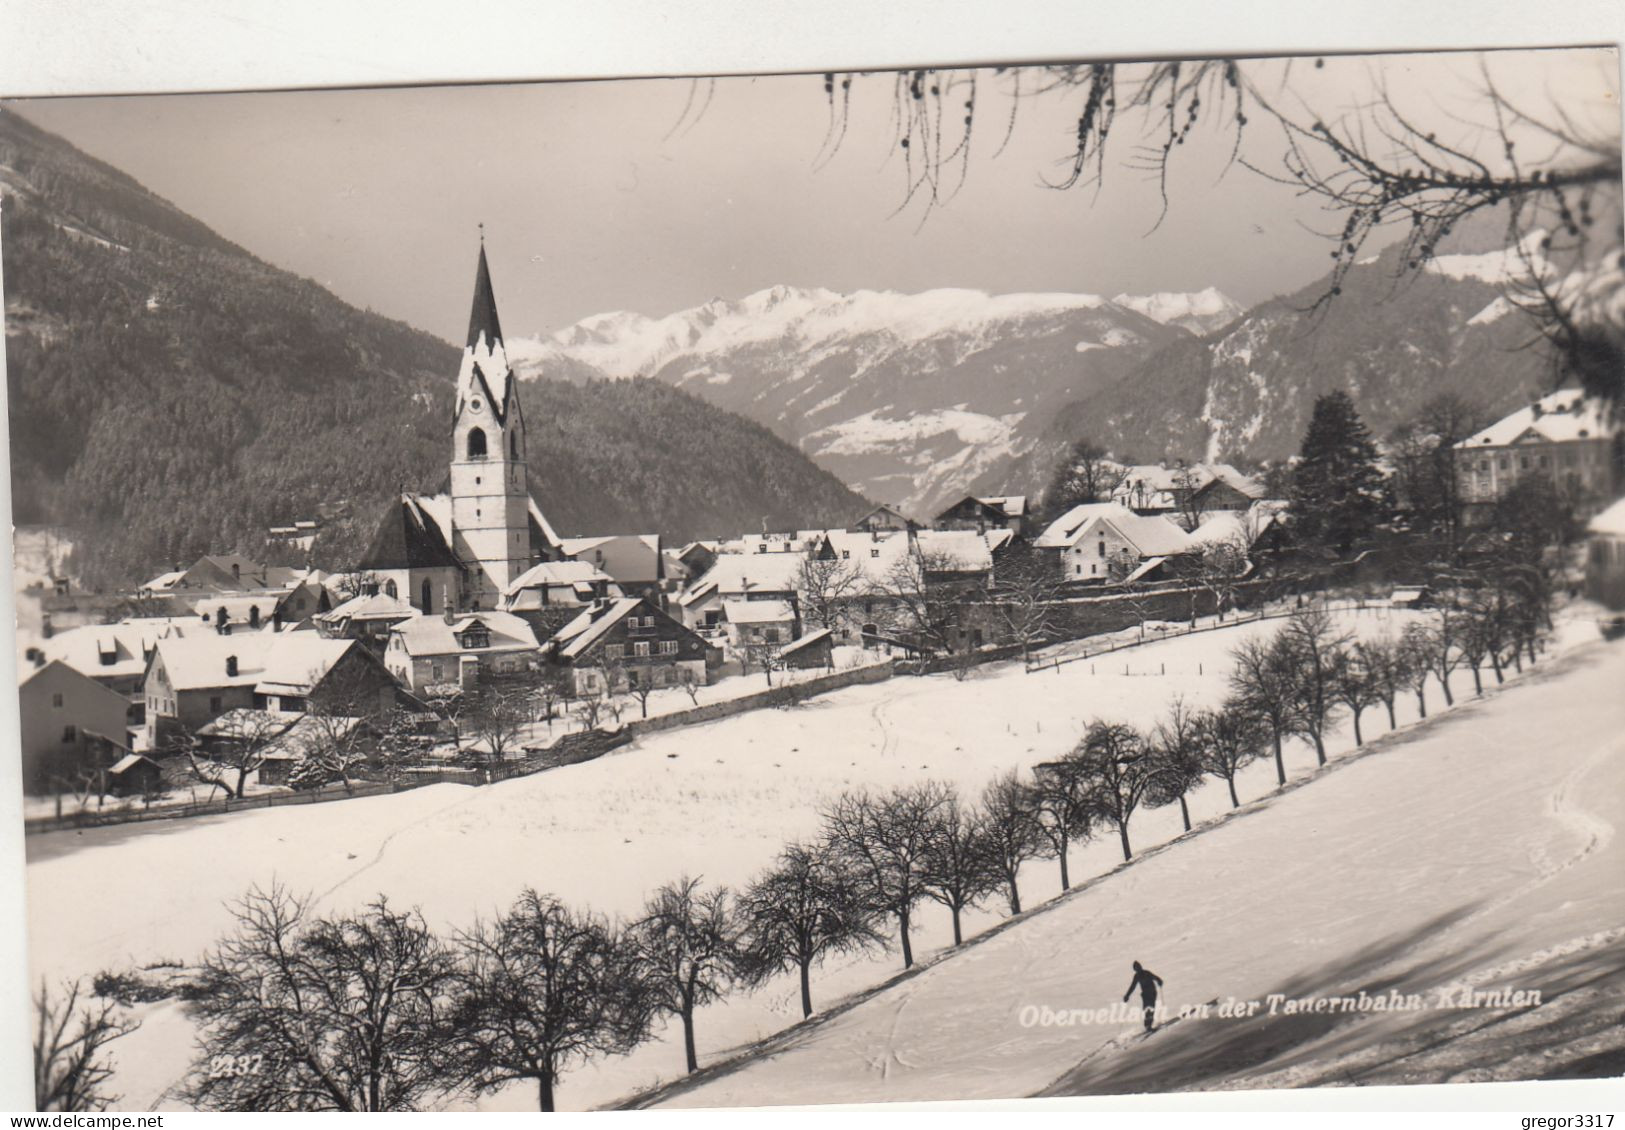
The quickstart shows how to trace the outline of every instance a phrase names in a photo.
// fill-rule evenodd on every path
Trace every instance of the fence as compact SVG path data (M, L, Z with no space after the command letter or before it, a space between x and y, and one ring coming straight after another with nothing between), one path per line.
M1206 624L1184 624L1173 630L1158 630L1156 635L1124 639L1103 640L1094 646L1086 645L1078 651L1044 657L1029 657L1025 668L1028 673L1057 669L1063 665L1146 644L1271 619L1287 618L1298 611L1297 607L1261 608L1248 613L1238 613L1230 619ZM1348 600L1332 602L1316 602L1313 606L1328 612L1365 610L1384 606L1376 603Z
M223 814L251 809L319 803L398 792L438 782L437 778L392 783L357 781L348 792L340 785L311 790L259 795L242 798L225 798L188 804L163 805L65 812L61 815L24 819L25 834L33 834L59 830Z
M898 664L894 659L883 662L848 669L789 684L784 684L759 692L646 719L640 719L626 723L621 729L634 735L659 731L721 719L756 709L793 704L822 693L848 686L881 682L891 678L897 671Z

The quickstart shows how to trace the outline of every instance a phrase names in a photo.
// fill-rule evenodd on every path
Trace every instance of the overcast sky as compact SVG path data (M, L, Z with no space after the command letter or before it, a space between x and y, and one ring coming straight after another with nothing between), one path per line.
M918 206L901 210L906 180L893 130L890 76L857 79L848 131L833 158L817 166L829 119L820 75L718 79L702 114L684 106L707 91L686 79L12 102L26 116L112 164L269 262L316 279L344 298L455 340L465 325L479 224L483 222L505 328L510 336L549 333L590 314L622 308L655 315L784 283L841 290L962 286L998 292L1060 290L1109 294L1218 287L1245 304L1295 289L1325 273L1329 250L1320 233L1337 225L1292 191L1227 164L1230 135L1200 131L1180 150L1163 224L1155 185L1130 166L1112 165L1100 192L1042 188L1068 150L1080 102L1075 94L1022 99L1009 145L995 158L1011 103L984 71L967 178L953 202L924 219ZM1465 56L1416 55L1297 61L1283 81L1281 63L1254 66L1323 116L1344 113L1382 74L1417 119L1466 137L1472 133L1474 64ZM1498 54L1491 64L1498 81L1535 99L1555 96L1617 128L1617 61L1610 50ZM1267 166L1279 160L1278 132L1258 122L1246 132L1244 156ZM1136 123L1123 121L1117 158L1128 155Z

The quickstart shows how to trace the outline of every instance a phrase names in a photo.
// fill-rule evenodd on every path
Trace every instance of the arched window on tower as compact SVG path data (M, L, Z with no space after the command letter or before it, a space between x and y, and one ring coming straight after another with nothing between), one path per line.
M510 434L510 454L512 459L517 461L519 458L518 431Z
M469 431L467 437L467 458L471 460L487 458L487 441L485 432L477 426Z
M420 595L421 611L426 614L432 613L432 588L431 581L426 578L422 582Z

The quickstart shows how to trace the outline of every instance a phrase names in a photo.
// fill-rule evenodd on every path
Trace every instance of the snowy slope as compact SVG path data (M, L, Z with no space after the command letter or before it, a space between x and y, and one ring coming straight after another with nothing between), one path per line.
M1111 300L1118 305L1134 310L1165 325L1176 325L1201 337L1221 328L1242 315L1246 309L1213 286L1197 292L1164 292L1143 296L1120 294Z
M1110 658L1029 677L1016 664L988 667L961 684L947 675L849 688L804 704L650 736L614 756L479 790L444 784L394 796L267 810L164 826L126 826L28 837L33 975L56 978L160 960L189 961L227 926L226 900L274 878L315 895L322 910L357 907L384 891L397 903L419 905L436 926L461 926L508 903L525 883L610 913L633 914L649 889L683 872L734 885L748 881L789 838L814 832L818 802L847 787L947 778L969 793L1004 769L1029 766L1070 749L1087 720L1100 715L1150 724L1176 692L1197 706L1223 697L1227 653L1244 635L1278 630L1278 620L1152 644ZM122 1065L114 1085L136 1106L152 1105L185 1067L185 1020L162 1004L153 1008L153 1023L115 1049ZM698 1032L702 1061L781 1030L799 1018L793 979L782 980L704 1010ZM681 1051L669 1031L658 1043L570 1074L558 1092L561 1105L579 1108L607 1103L681 1072ZM814 974L814 1004L823 1007L879 982L898 969L895 953L844 959ZM1135 843L1148 848L1178 831L1178 811L1164 809L1135 818ZM1024 898L1030 906L1059 892L1054 862L1036 862L1022 872ZM1111 837L1072 852L1074 878L1105 872L1116 863ZM946 915L927 909L917 926L916 953L925 959L949 943ZM1363 633L1399 631L1411 614L1370 611L1345 621ZM1272 791L1273 767L1259 764L1240 783L1244 801ZM1209 786L1191 799L1198 820L1228 809L1222 788ZM534 1096L522 1086L481 1103L495 1108L526 1109ZM1288 749L1289 772L1298 777L1314 765L1313 753L1296 744ZM1001 920L996 906L968 917L972 935ZM164 876L162 898L154 897L151 876ZM1402 723L1415 710L1402 702Z
M926 518L977 479L1006 465L1029 447L1055 407L1111 383L1157 349L1234 306L1215 290L1193 295L1120 296L1115 300L1073 293L990 294L978 290L943 288L916 294L862 290L849 294L779 285L732 302L720 299L657 319L623 311L596 315L546 338L509 341L516 370L526 377L654 376L773 428L862 493Z
M1610 1021L1625 1000L1625 857L1614 833L1625 817L1625 720L1615 692L1625 681L1625 647L1596 645L1558 673L1463 706L1454 715L1335 767L1325 777L1143 860L775 1048L775 1053L672 1097L673 1106L909 1100L1324 1084L1420 1082L1543 1077L1578 1063L1617 1059L1625 1036ZM1168 1011L1215 1002L1211 1016L1178 1019L1147 1041L1134 1038L1137 1020L1069 1025L1022 1024L1028 1006L1096 1010L1120 1001L1136 958L1162 976ZM1421 996L1424 1009L1347 1015L1268 1015L1269 999L1386 994ZM1541 990L1541 1009L1458 1009L1462 990ZM1232 998L1264 1002L1252 1017L1220 1017L1217 1006ZM1551 742L1552 718L1564 718L1562 743Z

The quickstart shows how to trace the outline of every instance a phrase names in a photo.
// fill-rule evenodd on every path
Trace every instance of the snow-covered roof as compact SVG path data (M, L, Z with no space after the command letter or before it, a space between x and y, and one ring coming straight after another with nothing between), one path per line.
M921 530L916 535L918 551L933 569L961 572L984 572L992 567L991 549L987 537L975 530ZM1000 530L1008 536L1009 530Z
M1617 537L1625 537L1625 499L1620 499L1592 518L1587 527L1591 533Z
M508 612L486 610L457 616L448 624L442 616L419 616L396 625L391 629L392 637L398 637L409 655L422 656L531 650L538 648L535 633L527 621ZM486 627L490 638L489 647L464 649L457 638L477 623Z
M1033 543L1040 548L1064 548L1072 546L1096 522L1106 522L1124 539L1134 545L1142 556L1167 556L1190 552L1198 547L1189 534L1163 517L1137 515L1118 503L1088 503L1072 508L1055 521Z
M560 629L553 638L554 642L563 646L560 653L564 658L573 659L581 655L607 632L643 603L640 598L628 597L587 609Z
M179 691L228 686L258 686L263 684L292 689L312 687L357 643L347 639L325 639L311 632L285 633L259 632L220 634L210 633L160 640L156 650L172 687ZM236 657L236 675L227 675L227 658Z
M805 557L801 554L751 553L720 554L711 568L688 587L684 603L691 603L693 598L702 595L701 589L719 591L725 595L739 595L758 592L794 593L797 589ZM868 535L848 535L863 538L867 542Z
M122 757L109 768L108 773L115 775L123 774L142 762L146 762L156 766L156 762L149 758L140 754L130 753Z
M142 591L161 591L171 589L183 579L187 573L183 570L177 570L161 574L141 586Z
M1522 440L1560 442L1612 436L1616 428L1606 402L1598 398L1588 398L1580 391L1571 389L1548 394L1533 404L1520 409L1457 444L1462 449L1509 446Z
M37 645L47 662L57 660L87 676L108 678L140 675L145 670L147 654L163 638L201 631L212 634L213 630L194 617L134 619L111 625L90 625L62 630ZM105 656L112 656L112 662L103 662Z
M1131 583L1138 580L1153 571L1164 563L1167 557L1150 557L1141 562L1134 570L1125 577L1125 583Z
M320 614L315 618L324 623L341 624L347 621L398 620L417 616L421 613L408 602L381 592L354 596L325 613Z
M262 710L254 708L235 708L225 712L199 728L197 732L202 737L218 737L267 736L282 733L304 715L295 712Z
M776 654L780 658L793 654L833 637L832 629L826 628L820 628L803 635L780 648Z
M526 588L542 586L573 586L579 584L596 584L610 581L610 577L591 562L575 560L542 562L524 572L509 585L505 591L510 595Z
M781 623L795 620L795 612L788 602L776 600L723 600L722 607L726 618L730 623L743 624Z

